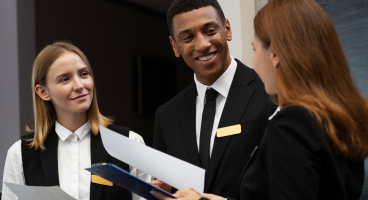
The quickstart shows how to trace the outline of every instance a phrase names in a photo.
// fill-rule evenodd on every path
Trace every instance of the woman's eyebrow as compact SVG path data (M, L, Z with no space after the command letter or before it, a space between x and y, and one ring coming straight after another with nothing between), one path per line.
M55 80L59 78L60 77L66 76L70 74L71 73L65 73L58 75L55 79Z
M78 72L86 70L88 70L88 67L86 66L78 70Z

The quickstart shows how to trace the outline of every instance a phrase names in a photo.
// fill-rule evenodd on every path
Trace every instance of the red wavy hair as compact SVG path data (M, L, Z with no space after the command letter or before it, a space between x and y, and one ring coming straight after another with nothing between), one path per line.
M368 154L368 103L363 94L358 90L351 77L347 60L333 25L325 11L313 0L272 0L258 12L254 20L255 35L261 40L263 48L272 48L280 61L279 69L277 73L278 102L281 107L292 105L299 105L305 107L315 116L326 132L336 153L352 161L362 161Z

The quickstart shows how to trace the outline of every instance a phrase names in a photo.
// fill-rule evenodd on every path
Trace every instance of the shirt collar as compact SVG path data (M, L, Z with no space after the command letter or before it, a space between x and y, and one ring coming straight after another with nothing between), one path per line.
M237 63L234 58L231 56L231 63L226 71L210 86L205 85L201 83L197 80L195 73L194 76L194 80L196 85L198 96L200 102L204 102L205 94L207 89L210 87L214 89L220 94L226 98L227 98L233 78L235 74L237 67Z
M64 127L56 121L55 122L55 130L61 140L64 141L71 135L74 133ZM74 132L78 137L81 140L85 137L90 130L90 125L88 121L87 121L84 125L79 128Z
M268 119L271 120L280 110L280 105L276 110Z

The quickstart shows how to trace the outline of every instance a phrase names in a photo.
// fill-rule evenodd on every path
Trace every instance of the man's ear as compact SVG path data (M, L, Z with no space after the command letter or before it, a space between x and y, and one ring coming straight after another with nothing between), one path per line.
M171 36L169 36L170 42L172 46L175 56L178 58L180 57L180 53L179 53L178 49L174 40Z
M272 49L272 47L269 48L271 48L270 50L271 56L270 54L271 58L271 59L274 69L278 69L280 63L279 59L277 55Z
M225 27L227 40L230 41L232 40L232 32L229 20L226 18L225 21Z
M51 99L51 97L50 97L48 92L45 87L40 85L39 83L37 86L36 84L35 91L39 96L39 97L45 101L50 101Z

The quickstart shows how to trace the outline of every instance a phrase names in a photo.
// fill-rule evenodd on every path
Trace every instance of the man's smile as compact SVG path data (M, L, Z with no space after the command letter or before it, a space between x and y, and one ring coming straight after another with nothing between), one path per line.
M196 59L203 61L206 61L211 59L215 56L216 52L212 53L208 55L197 57Z

